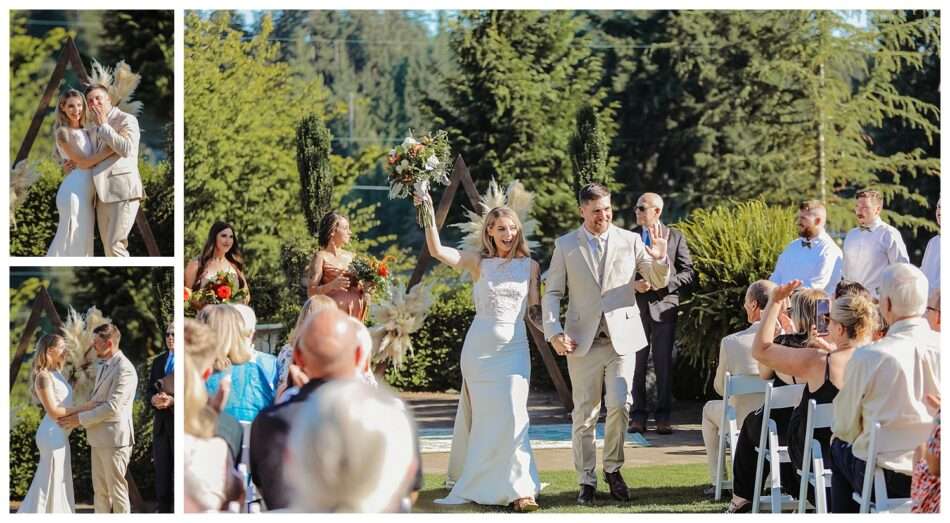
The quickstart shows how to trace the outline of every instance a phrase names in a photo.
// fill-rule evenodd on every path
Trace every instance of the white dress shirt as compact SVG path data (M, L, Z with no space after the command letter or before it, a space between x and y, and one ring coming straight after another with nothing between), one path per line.
M844 254L842 278L859 283L867 289L876 299L879 295L878 290L881 284L881 277L884 270L893 263L910 263L906 247L898 230L892 226L885 223L878 217L867 229L857 227L849 231L845 239L843 250Z
M940 287L940 235L938 234L929 241L926 247L920 268L928 279L929 289L931 291Z
M809 288L820 289L831 295L841 278L843 258L842 251L834 241L826 232L822 231L819 235L810 240L799 237L791 242L780 255L776 264L775 269L769 279L773 282L780 285L796 279L803 281L803 286Z
M893 323L886 336L877 342L855 350L845 369L844 384L833 401L834 415L832 430L834 437L850 443L855 457L866 461L872 421L880 422L883 427L918 422L931 422L934 414L923 401L927 394L940 395L940 368L939 333L932 331L923 318L912 318ZM880 467L908 475L912 475L914 443L908 443L908 450L878 454Z

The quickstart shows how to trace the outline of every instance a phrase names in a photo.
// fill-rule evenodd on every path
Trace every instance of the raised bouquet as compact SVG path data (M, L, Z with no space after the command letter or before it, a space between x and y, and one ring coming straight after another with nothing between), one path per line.
M217 304L246 303L249 296L246 288L240 288L237 275L232 272L220 271L200 289L195 291L185 288L186 311L195 313L206 305Z
M445 185L449 184L448 172L450 168L450 149L446 132L441 130L431 135L425 135L417 140L411 135L390 151L388 157L390 192L390 199L401 198L409 198L416 194L421 196L428 193L433 182ZM434 210L430 201L425 199L417 208L417 223L421 226L435 226Z
M357 281L362 283L367 293L374 297L379 297L387 294L390 288L392 279L386 259L380 260L371 256L365 255L357 255L351 263L350 268L352 273Z

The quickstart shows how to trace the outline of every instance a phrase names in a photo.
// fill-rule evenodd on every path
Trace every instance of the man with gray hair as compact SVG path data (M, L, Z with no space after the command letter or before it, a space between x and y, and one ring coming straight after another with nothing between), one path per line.
M890 326L885 337L854 352L845 370L844 384L834 400L833 437L831 451L832 487L831 512L857 512L858 507L852 498L852 492L861 492L872 421L880 422L883 428L914 422L932 422L935 413L923 400L929 394L940 396L940 379L939 334L931 330L923 316L927 306L928 284L926 277L918 268L907 263L895 263L886 268L881 275L879 307L885 323ZM883 468L888 497L909 498L914 450L921 442L907 442L906 450L878 453L878 465Z
M827 212L824 204L817 200L808 200L800 204L796 223L800 237L789 243L780 255L769 280L780 285L796 280L802 281L804 287L824 290L828 295L832 295L837 284L841 279L843 256L842 251L826 232Z
M747 320L750 326L743 330L726 336L721 340L718 364L713 388L722 396L725 389L725 374L738 375L759 375L758 362L752 356L752 344L759 327L762 313L776 284L768 280L758 280L750 285L746 291L743 306ZM711 482L715 484L716 466L721 458L718 454L718 442L722 412L724 405L723 400L711 400L706 403L702 412L702 432ZM747 415L763 404L763 394L754 394L731 399L735 409L739 429Z
M633 398L627 431L633 433L645 433L648 414L646 391L646 378L648 363L651 354L656 378L657 403L654 414L657 433L666 435L671 433L673 355L676 321L680 292L691 284L695 275L686 239L680 232L663 224L660 220L664 204L662 198L656 193L646 192L638 199L635 212L638 226L631 230L641 237L646 246L651 246L650 228L657 228L667 241L666 254L671 263L671 272L666 287L654 288L644 276L638 272L635 283L636 299L644 329L649 343L648 350L638 350L631 394Z
M941 292L939 287L932 290L929 297L925 317L932 330L936 332L940 332L941 316L941 311L940 298Z

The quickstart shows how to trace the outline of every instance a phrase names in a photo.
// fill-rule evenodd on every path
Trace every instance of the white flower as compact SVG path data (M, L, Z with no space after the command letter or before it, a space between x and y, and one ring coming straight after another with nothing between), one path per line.
M406 147L417 144L418 142L412 137L410 136L405 138L402 144L402 147Z
M405 169L409 168L409 164L408 160L404 159L396 166L395 170L397 174L401 174Z
M396 182L391 185L389 196L390 199L393 199L401 197L405 188L400 182Z
M414 194L419 196L420 198L429 193L429 184L428 180L421 180L416 182L415 182L413 186L414 190Z
M435 154L431 154L427 159L425 163L425 170L428 171L434 170L439 164L439 160Z

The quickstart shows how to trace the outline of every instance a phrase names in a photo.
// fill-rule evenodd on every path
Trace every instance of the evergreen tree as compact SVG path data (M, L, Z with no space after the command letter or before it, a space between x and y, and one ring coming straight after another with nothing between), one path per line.
M301 203L311 236L318 236L322 217L331 210L331 202L333 194L333 180L330 168L330 154L332 137L319 115L309 114L297 125L297 163L301 186Z
M589 38L578 34L584 22L564 11L485 11L462 13L453 26L451 45L458 64L458 72L444 79L448 101L430 100L429 105L438 125L447 126L454 151L462 154L476 181L483 183L493 177L504 183L516 178L536 194L534 216L541 221L540 233L543 252L538 254L540 260L547 258L556 237L577 224L576 200L572 193L571 166L568 149L574 116L582 105L590 104L602 113L607 112L602 103L605 92L598 85L602 75L601 61L591 53Z
M580 189L590 183L595 182L608 186L612 185L607 164L608 158L608 142L599 123L597 115L592 106L588 104L581 108L576 117L575 131L570 140L570 147L573 169L573 190L575 195L579 194Z

